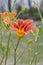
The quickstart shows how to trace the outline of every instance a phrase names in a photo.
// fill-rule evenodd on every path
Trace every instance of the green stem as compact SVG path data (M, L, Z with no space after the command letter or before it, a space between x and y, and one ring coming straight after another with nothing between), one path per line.
M26 50L27 48L28 50L29 44L28 42L27 44L23 51L17 59L17 64L19 62L22 56Z
M5 0L6 5L8 5L7 1Z
M2 33L2 27L0 27L0 29L1 33L0 31L1 36L0 34L1 38L0 45L2 47L3 36Z
M33 65L32 64L34 60L35 56L35 54L33 58L30 62L29 65Z
M28 50L28 65L30 61L30 50Z
M37 7L38 12L40 16L42 22L42 17L39 7Z
M16 52L20 42L21 38L19 36L18 41L16 47L14 49L14 65L16 65Z
M3 39L2 30L1 29L3 28L0 29L1 31L1 36L0 47L2 51L2 43ZM0 63L0 65L2 65L2 63L4 59L4 54Z
M17 59L17 63L18 63L24 53L27 48L28 47L26 47Z
M16 49L14 49L14 65L16 65Z
M2 63L4 59L4 54L0 63L0 65L2 65Z
M38 11L39 15L41 19L42 22L42 16L39 8L36 3L34 4ZM36 2L35 0L33 1Z
M30 62L29 65L33 65L32 64L35 60L35 65L37 64L37 59L38 55L39 43L40 42L36 43L34 44L36 44L34 48L34 54L33 58Z
M38 58L39 48L39 41L36 45L35 57L35 65L37 64L37 58L38 60L37 56Z
M1 34L1 38L0 45L2 48L2 44L3 38L2 33Z
M35 65L37 64L37 56L36 54L35 61Z
M16 3L16 0L14 0L14 3L11 10L15 9L14 8L14 4Z
M6 54L5 61L5 65L6 65L8 56L9 45L10 41L11 33L9 33L8 41L7 46Z
M1 29L3 28L0 29L1 31L1 39L0 44L1 50L3 53L2 48L3 44L2 46L3 39L2 30ZM1 59L0 65L2 65L4 58L4 54L2 53L2 56L3 54L2 61ZM4 37L5 35L5 30L4 32Z
M17 19L19 16L22 12L21 9L20 11L16 17Z

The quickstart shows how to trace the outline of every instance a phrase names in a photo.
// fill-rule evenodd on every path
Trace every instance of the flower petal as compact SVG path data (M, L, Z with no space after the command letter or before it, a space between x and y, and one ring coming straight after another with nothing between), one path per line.
M33 21L34 20L28 19L24 21L27 23L25 23L24 28L25 30L26 27L31 25Z
M18 19L18 24L20 27L23 23L23 20L22 19Z
M2 16L5 17L9 17L9 13L8 12L4 12L3 14L2 12Z
M9 22L9 24L15 28L19 28L19 27L16 22Z
M27 32L24 32L25 36L26 35L30 32L25 31Z
M16 12L12 12L11 15L15 17L17 14Z
M25 30L25 31L32 30L36 30L38 28L35 26L27 26Z
M9 30L10 33L12 30L15 30L14 26L13 28L12 26Z

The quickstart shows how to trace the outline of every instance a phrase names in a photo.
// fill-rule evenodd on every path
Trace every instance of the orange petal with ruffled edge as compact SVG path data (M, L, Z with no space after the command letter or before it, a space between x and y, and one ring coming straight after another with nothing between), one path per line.
M12 12L11 14L14 18L17 14L16 12Z
M34 20L28 19L24 21L27 23L25 23L24 28L25 30L26 27L31 25L33 21Z
M18 24L15 22L11 22L13 21L9 22L10 25L15 28L19 28Z
M5 12L1 14L3 15L1 16L5 17L9 17L10 16L8 12Z
M18 25L21 26L23 24L24 20L20 19L18 19Z
M32 24L33 20L29 19L25 20L23 20L21 24L21 28L25 28L24 29L28 26Z
M32 30L36 30L38 28L35 26L30 26L32 25L28 26L27 26L25 30L25 31Z

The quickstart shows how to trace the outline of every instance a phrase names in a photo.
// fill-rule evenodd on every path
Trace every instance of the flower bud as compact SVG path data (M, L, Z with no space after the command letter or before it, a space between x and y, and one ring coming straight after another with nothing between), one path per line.
M26 10L26 8L22 7L21 10L23 12L27 11Z

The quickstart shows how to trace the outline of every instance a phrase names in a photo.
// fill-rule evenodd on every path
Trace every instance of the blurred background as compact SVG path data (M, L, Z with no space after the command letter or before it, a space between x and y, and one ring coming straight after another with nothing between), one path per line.
M16 11L18 13L21 11L21 8L26 8L26 10L20 14L20 16L17 18L28 19L28 18L31 18L35 20L34 25L37 25L37 26L40 25L41 26L41 20L40 20L40 17L37 8L35 6L33 2L34 0L0 0L0 14L1 12L4 12L9 10L11 13L12 11ZM43 50L43 33L40 38L40 36L39 47L41 47L39 48L39 57L38 57L38 62L37 65L43 65L43 51L42 51ZM29 39L34 39L34 36L33 36L31 34L24 37L22 40L22 44L20 43L20 45L18 49L19 52L18 52L17 58L21 52L21 54L26 45L27 42ZM18 65L27 65L28 62L28 59L27 59L28 58L28 53L27 53L28 51L26 50L25 53L24 53L20 62L18 62ZM6 42L8 37L8 32L7 31L3 31L4 30L4 26L2 27L2 36L3 36L3 42L2 43L6 45L7 44ZM43 18L43 0L35 0L37 2L37 7L39 7ZM10 53L8 58L8 64L7 65L13 65L13 58L12 57L15 57L13 56L13 50ZM15 31L12 32L12 38L10 42L11 45L13 40L13 44L15 42L16 43L17 40L16 34L15 34ZM32 52L30 56L31 56L31 59L33 58L33 54L35 53L33 52L34 50L35 43L32 44L32 45L29 46L32 50L31 49ZM0 40L2 39L0 38ZM0 57L2 57L1 55ZM5 32L7 32L5 33ZM1 60L1 58L0 59ZM15 1L16 1L16 2ZM14 3L15 2L15 3ZM43 25L43 24L42 25ZM7 35L6 34L7 34ZM15 35L14 34L15 34ZM1 37L1 36L0 36ZM33 65L34 65L34 64Z
M10 13L12 11L16 11L17 13L20 12L20 11L22 7L27 9L26 10L26 11L19 16L19 18L27 19L28 18L32 18L36 20L40 20L40 16L39 15L36 7L35 7L33 2L34 0L0 0L0 12L8 11L9 9ZM37 2L37 6L41 9L40 10L43 17L43 0L35 0ZM16 3L13 2L17 1L16 2ZM12 8L13 6L13 10ZM23 16L23 14L24 14L24 15Z

